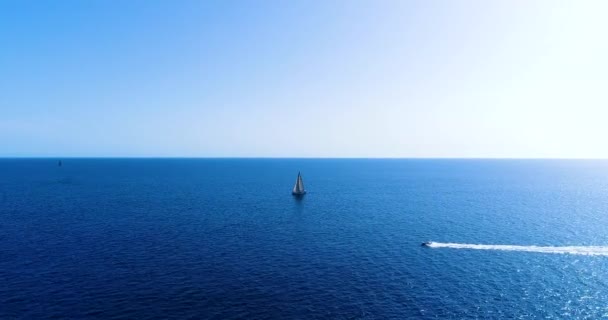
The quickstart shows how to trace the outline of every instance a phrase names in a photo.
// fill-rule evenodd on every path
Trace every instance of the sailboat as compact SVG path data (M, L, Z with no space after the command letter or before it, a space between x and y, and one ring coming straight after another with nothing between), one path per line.
M296 182L292 191L292 194L295 195L300 196L305 194L306 192L304 188L303 182L302 179L300 172L299 171L298 176Z

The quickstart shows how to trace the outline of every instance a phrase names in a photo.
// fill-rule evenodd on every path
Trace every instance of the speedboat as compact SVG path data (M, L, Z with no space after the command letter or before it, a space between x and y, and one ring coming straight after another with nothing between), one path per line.
M420 245L423 246L424 246L428 247L432 245L434 243L431 241L426 241L428 242L424 242Z

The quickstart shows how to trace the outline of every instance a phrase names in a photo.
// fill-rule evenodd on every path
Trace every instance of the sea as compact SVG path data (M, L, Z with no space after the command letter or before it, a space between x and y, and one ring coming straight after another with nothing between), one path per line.
M101 159L75 158L53 159L0 159L0 319L580 319L608 318L608 160L370 159ZM308 194L300 198L290 195L299 171Z

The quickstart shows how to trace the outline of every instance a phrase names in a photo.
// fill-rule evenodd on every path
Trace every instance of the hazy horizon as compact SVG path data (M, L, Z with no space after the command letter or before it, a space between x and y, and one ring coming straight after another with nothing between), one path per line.
M0 2L0 40L4 44L0 54L0 158L99 158L294 158L607 159L604 137L608 136L608 94L608 42L604 40L608 22L605 17L608 2L600 1L383 1L236 1L216 2L194 1L135 1L123 3L102 1Z
M58 155L56 156L2 156L0 159L40 159L49 160L84 159L192 159L194 160L199 159L203 160L208 159L253 159L262 159L309 160L398 160L555 160L557 161L562 160L601 161L608 160L608 158L577 158L573 157L567 158L562 158L522 157L518 158L508 157L422 157L350 157L346 156L338 157L300 157L278 156L259 157L251 156L64 156Z

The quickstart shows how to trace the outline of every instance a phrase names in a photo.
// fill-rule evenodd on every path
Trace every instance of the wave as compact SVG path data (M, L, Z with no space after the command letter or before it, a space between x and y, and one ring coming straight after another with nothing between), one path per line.
M432 248L445 248L462 249L485 250L514 251L525 252L547 253L560 254L569 254L595 256L608 256L608 246L538 246L532 245L528 246L516 245L497 245L475 244L451 243L432 242L428 246Z

